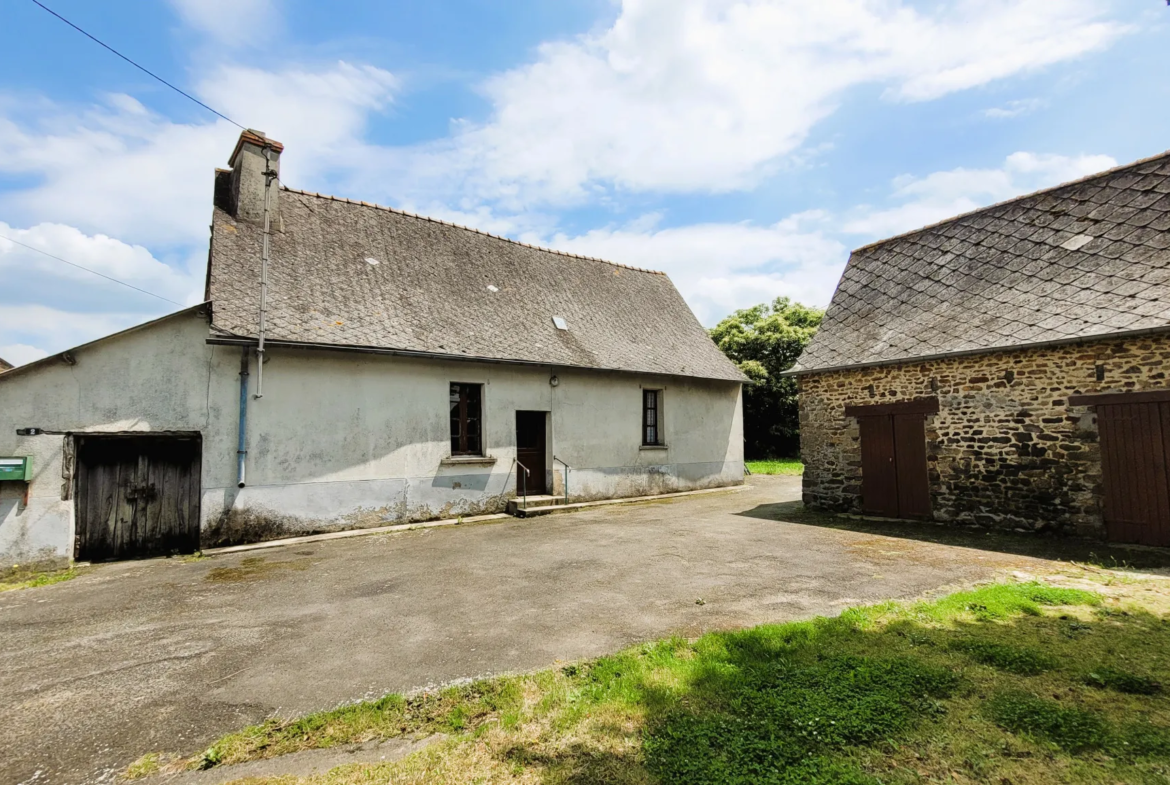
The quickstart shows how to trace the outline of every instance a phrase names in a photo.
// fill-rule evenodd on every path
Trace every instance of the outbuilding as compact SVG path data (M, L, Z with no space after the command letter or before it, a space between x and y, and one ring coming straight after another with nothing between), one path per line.
M741 373L718 350L665 274L532 246L382 206L287 188L279 184L280 144L257 132L242 133L227 170L217 170L205 302L143 325L6 372L0 380L0 457L19 463L21 475L0 480L0 563L139 557L304 533L503 511L516 496L584 501L742 484Z
M1093 536L1121 542L1170 547L1170 156L1165 154L1006 202L861 248L852 254L819 331L798 362L804 502L811 507L838 512Z

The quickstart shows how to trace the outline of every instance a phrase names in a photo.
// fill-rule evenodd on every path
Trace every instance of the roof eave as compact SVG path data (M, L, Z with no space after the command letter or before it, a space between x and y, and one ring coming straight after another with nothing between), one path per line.
M278 347L297 349L337 351L449 361L472 362L580 370L700 379L733 383L749 383L746 377L737 378L639 369L617 368L530 360L445 353L350 344L339 344L282 340L265 337L265 347ZM228 334L208 337L207 344L233 346L248 346L257 344L257 338Z
M807 369L795 368L782 372L779 376L800 376L916 363L987 354L1080 344L1112 339L1121 339L1170 333L1170 324L1158 327L1127 331L1121 331L1043 341L923 355Z

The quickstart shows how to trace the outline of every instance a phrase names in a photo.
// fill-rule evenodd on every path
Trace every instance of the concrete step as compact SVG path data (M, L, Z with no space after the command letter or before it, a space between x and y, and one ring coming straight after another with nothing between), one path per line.
M543 495L529 495L525 500L523 497L510 500L507 505L507 512L512 515L520 515L525 509L529 510L561 504L566 500L563 496Z
M721 493L737 492L745 489L747 485L738 485L637 497L629 497L572 503L529 505L528 509L513 508L513 502L509 502L508 513L521 518L575 511L593 507L650 502ZM552 497L558 501L565 502L562 497ZM548 497L529 497L530 503L533 498L550 498Z

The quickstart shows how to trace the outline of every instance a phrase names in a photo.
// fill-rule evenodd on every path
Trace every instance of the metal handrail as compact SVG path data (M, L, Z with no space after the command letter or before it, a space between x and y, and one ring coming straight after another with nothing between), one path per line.
M522 481L521 485L522 491L523 509L527 511L526 479L530 474L530 470L515 458L513 458L512 464L517 465L524 470L524 474L522 476ZM510 466L509 473L512 471Z
M569 476L571 468L566 462L554 455L553 458L554 462L560 462L565 468L565 475L563 492L565 503L568 503L569 497Z

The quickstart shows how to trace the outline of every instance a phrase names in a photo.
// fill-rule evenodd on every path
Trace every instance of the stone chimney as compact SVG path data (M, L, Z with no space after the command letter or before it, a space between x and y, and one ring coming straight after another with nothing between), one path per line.
M279 176L279 157L284 148L282 144L265 136L263 132L248 129L242 132L229 161L230 170L216 170L215 203L241 221L262 225L264 220L264 200L267 181L265 173L270 169ZM279 181L273 180L269 205L271 222L274 232L279 225Z

